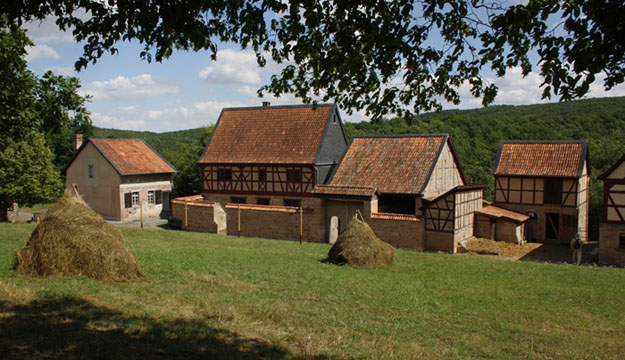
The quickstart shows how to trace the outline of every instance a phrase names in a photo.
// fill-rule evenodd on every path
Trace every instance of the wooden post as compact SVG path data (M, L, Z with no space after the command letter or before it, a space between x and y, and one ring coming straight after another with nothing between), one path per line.
M78 190L78 185L76 184L72 184L71 187L73 192L76 197L80 196L79 195Z
M300 215L299 220L300 220L299 225L299 241L300 245L302 244L303 226L303 210L301 206L300 205L299 210Z
M143 213L143 201L139 195L140 212L141 226L142 230L144 228Z
M238 216L237 233L237 237L240 237L241 223L241 208L239 203L238 205Z
M188 214L187 205L187 201L185 198L184 205L184 225L185 231L188 231Z

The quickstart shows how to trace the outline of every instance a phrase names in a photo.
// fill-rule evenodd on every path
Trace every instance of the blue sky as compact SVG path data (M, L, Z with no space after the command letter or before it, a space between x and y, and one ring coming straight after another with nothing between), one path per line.
M258 68L253 52L241 50L235 45L220 44L217 61L211 61L209 52L177 52L169 59L161 63L148 63L140 59L141 46L134 43L124 43L118 46L119 55L106 54L94 65L90 65L79 73L73 72L73 64L82 53L82 46L74 41L71 34L59 31L54 22L49 20L42 23L31 23L26 26L27 33L36 45L28 50L29 68L40 75L47 70L78 77L82 84L81 95L92 95L92 101L86 106L92 114L93 124L99 127L160 132L193 128L214 124L222 108L236 106L258 106L263 101L269 101L273 104L301 104L299 100L291 96L257 98L256 92L279 67L271 63L264 69ZM542 81L536 73L531 73L523 79L520 69L510 69L505 78L490 78L500 89L494 104L524 105L545 102L540 99L542 91L539 86ZM443 103L445 109L459 108L464 109L481 107L480 99L472 98L467 87L460 88L462 102L459 106ZM602 89L600 77L586 97L625 96L625 86L620 85L608 92ZM347 116L342 112L346 121L358 122L368 119L362 112Z

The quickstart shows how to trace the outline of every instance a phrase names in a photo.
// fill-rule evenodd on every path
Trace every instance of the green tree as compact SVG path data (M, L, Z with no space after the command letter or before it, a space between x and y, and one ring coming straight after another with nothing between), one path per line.
M40 78L27 68L25 47L33 45L22 29L7 24L5 16L0 16L0 45L3 50L0 55L0 133L15 140L23 138L34 131L44 133L54 155L54 162L58 169L64 167L72 154L72 135L79 132L89 137L93 131L90 115L84 104L90 99L78 95L77 90L81 87L78 78L60 76L48 71ZM0 143L0 151L4 145Z
M60 179L60 170L67 162L72 154L71 140L73 132L80 132L89 136L92 130L91 120L84 105L87 100L76 93L81 84L74 78L61 76L48 72L40 78L27 69L26 54L25 47L33 44L21 29L8 25L5 15L0 15L0 45L3 50L0 54L0 132L2 139L0 146L2 157L0 181L0 205L3 211L13 200L23 204L53 200L58 194L62 186Z
M459 103L458 87L468 83L473 95L482 99L485 105L493 101L498 88L484 79L484 72L492 68L501 77L511 67L520 66L525 74L532 70L531 54L536 53L544 81L544 96L559 95L563 100L583 96L602 70L607 74L604 84L608 89L624 81L625 37L621 36L625 21L625 6L622 1L596 0L530 0L523 4L493 0L287 0L191 1L179 2L156 1L46 0L21 0L0 2L0 11L15 24L54 15L60 29L72 29L77 41L85 42L84 53L75 63L77 70L97 61L106 52L117 53L117 44L122 41L139 41L144 47L139 55L147 60L161 61L171 56L174 50L208 50L216 57L218 42L233 42L255 51L259 65L265 65L268 56L286 67L260 90L278 95L286 92L294 94L307 103L316 95L326 101L332 99L349 112L363 109L375 119L390 113L406 115L406 109L416 112L440 108L439 98Z
M179 150L164 153L165 158L167 158L178 171L174 178L174 187L173 191L176 196L184 196L197 194L202 192L201 179L201 170L198 164L200 158L213 131L213 127L206 127L201 129L202 135L199 141L194 142L183 147Z
M21 140L6 139L6 144L0 154L0 204L3 211L16 201L29 206L38 203L48 202L57 198L63 188L59 173L52 163L52 153L46 145L44 136L40 133L33 132Z

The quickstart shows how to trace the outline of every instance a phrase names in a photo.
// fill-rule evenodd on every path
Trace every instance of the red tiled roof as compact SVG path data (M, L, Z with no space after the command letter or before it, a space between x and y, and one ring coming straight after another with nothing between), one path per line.
M311 164L315 159L320 146L326 124L332 112L334 105L319 104L315 111L312 106L280 106L224 109L220 117L210 141L199 163L252 163Z
M92 143L118 171L122 175L132 175L158 173L172 173L176 171L172 166L145 142L140 139L93 139L91 138L87 140Z
M348 186L326 185L316 185L313 190L313 194L326 195L336 195L357 196L361 196L370 197L374 195L376 191L375 187L363 186Z
M401 135L399 136L384 136L354 137L347 151L330 183L334 186L351 186L374 187L381 193L393 193L418 194L427 182L437 158L449 135Z
M493 171L493 175L536 176L581 177L583 163L586 159L587 141L502 141L500 145L499 151Z
M309 214L314 212L314 209L310 208L303 208L291 207L276 205L267 205L247 204L229 203L224 207L227 209L235 209L248 210L270 212L295 213L301 212L305 214Z
M475 211L476 213L480 214L494 218L507 218L521 223L526 221L530 219L531 217L525 214L520 213L510 210L491 205L488 205L484 207Z

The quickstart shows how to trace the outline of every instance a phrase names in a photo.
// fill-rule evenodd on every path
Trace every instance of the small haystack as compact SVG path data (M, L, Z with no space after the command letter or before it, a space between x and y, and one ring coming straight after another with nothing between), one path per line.
M336 242L329 251L329 261L336 264L346 264L359 267L374 267L380 265L391 265L395 256L395 248L379 239L368 225L362 220L355 215L349 223L346 230L339 235Z
M73 197L66 191L62 198L52 207L48 211L46 215L31 234L26 247L17 250L17 264L15 270L20 273L35 276L70 276L83 275L93 279L109 281L125 281L137 279L143 275L139 268L138 263L128 249L120 231L106 221L96 213L79 197Z

